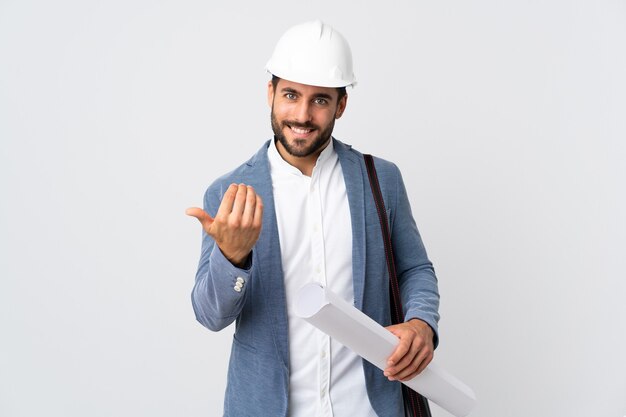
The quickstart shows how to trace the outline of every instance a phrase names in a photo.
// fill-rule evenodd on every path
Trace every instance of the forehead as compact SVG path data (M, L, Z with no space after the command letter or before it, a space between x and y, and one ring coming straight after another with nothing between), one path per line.
M311 86L313 85L302 84L283 79L279 79L278 83L276 87L277 92L280 92L284 90L290 91L294 91L304 96L316 96L318 95L329 96L333 98L338 98L338 93L336 88L327 87Z

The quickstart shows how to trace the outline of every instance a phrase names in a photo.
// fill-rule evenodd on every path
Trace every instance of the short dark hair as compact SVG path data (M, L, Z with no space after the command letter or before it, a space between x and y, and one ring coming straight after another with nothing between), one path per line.
M347 95L346 87L337 87L336 89L338 93L338 102L345 96ZM277 85L280 78L275 75L272 74L272 80L271 80L274 90L276 90Z

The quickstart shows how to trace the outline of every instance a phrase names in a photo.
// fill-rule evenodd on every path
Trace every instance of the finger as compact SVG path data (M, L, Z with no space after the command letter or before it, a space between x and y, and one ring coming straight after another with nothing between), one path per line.
M252 225L254 220L254 214L256 206L257 198L256 194L252 186L247 186L247 191L245 205L243 212L242 221L242 226L247 227Z
M214 219L207 213L202 209L197 207L192 207L187 209L186 210L186 215L193 217L194 217L200 221L200 223L211 223Z
M394 372L387 375L390 380L403 380L416 371L421 360L417 355L407 355L404 359L409 359L394 367Z
M419 366L417 370L416 374L420 374L430 363L433 359L434 358L434 354L432 353L433 352L429 353Z
M399 337L400 341L396 348L392 354L388 359L387 364L389 366L393 366L397 364L401 359L407 353L410 348L410 342L405 338L403 338L403 333L397 331L395 326L390 326L386 328L395 335Z
M255 210L254 215L253 226L260 229L262 224L263 209L264 209L263 203L261 198L257 193L256 198Z
M246 202L247 186L242 183L237 186L237 190L234 201L231 214L234 215L233 220L239 221L243 214Z
M427 352L426 350L422 350L416 357L412 364L397 374L396 379L403 381L407 381L413 378L423 371L423 370L428 364L432 359L432 355Z
M216 215L216 218L221 216L222 217L226 217L232 212L234 200L238 189L238 186L235 184L231 184L224 194Z
M411 367L415 360L419 352L418 346L414 343L412 343L409 349L406 353L395 365L388 367L385 371L385 376L393 380L403 377L416 370L416 367L412 368Z
M195 217L200 223L205 233L209 235L212 235L211 231L211 227L214 221L212 217L202 209L195 207L186 209L186 214L193 217Z

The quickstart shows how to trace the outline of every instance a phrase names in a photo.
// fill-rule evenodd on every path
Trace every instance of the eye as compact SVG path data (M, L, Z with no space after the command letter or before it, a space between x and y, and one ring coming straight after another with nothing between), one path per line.
M317 98L314 100L315 104L322 105L326 105L328 103L327 99L321 98Z
M288 100L295 100L297 98L295 94L293 93L286 93L285 96Z

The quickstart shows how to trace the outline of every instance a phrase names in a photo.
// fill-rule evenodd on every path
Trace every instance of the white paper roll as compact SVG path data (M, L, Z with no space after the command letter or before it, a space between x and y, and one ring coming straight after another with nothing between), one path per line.
M338 341L383 371L386 367L387 360L394 350L398 343L398 338L369 317L331 291L316 283L311 283L301 288L296 298L294 307L297 315ZM414 378L403 383L451 413L457 417L467 416L474 407L476 401L474 392L462 382L439 367L432 361L427 368Z

